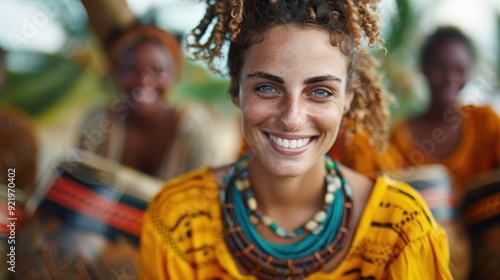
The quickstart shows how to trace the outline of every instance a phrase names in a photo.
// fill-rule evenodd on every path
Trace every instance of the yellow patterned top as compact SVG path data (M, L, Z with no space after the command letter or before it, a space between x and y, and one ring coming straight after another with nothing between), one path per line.
M257 279L253 276L241 275L224 240L219 199L219 188L214 173L209 169L200 169L168 182L163 189L151 202L144 217L140 251L140 279ZM306 279L451 279L448 267L449 254L446 236L444 230L438 226L424 202L417 192L407 185L384 176L378 178L357 227L348 253L341 263L331 272L318 272L311 275Z

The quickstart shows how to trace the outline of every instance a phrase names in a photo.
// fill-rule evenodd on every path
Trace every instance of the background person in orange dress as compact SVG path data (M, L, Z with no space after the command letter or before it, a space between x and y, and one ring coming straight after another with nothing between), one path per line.
M397 152L392 154L394 161L407 168L399 173L399 179L406 181L419 190L433 211L439 223L447 230L451 251L451 269L455 279L468 279L471 263L477 262L477 255L471 255L470 249L477 249L478 245L470 246L463 220L459 212L462 199L475 181L492 173L500 166L500 117L488 106L479 107L470 105L462 106L458 104L459 93L466 84L470 76L476 56L473 44L465 34L453 27L440 27L426 39L421 49L420 60L421 69L427 80L431 99L429 108L422 114L410 120L397 124L391 135L391 144ZM472 241L477 243L480 238L472 236ZM478 274L472 274L473 279L478 278Z
M427 80L431 99L429 108L422 114L412 119L397 125L391 134L391 143L397 150L402 158L402 163L406 166L413 166L438 163L446 166L453 176L459 193L463 193L470 182L500 166L500 118L489 106L479 107L469 105L461 107L458 103L458 95L469 79L476 56L472 42L458 29L451 27L443 27L438 29L427 38L421 50L420 61L422 71Z

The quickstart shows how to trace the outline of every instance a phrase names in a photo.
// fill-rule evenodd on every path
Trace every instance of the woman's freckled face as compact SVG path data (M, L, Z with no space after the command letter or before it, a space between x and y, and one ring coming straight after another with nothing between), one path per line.
M267 31L262 40L250 47L243 56L244 61L239 78L240 86L239 96L233 99L242 111L243 132L247 141L257 158L271 173L281 176L300 176L317 164L322 163L322 158L332 146L336 138L343 114L349 108L352 94L346 96L347 74L347 60L338 47L333 46L328 32L317 28L292 26L278 26Z

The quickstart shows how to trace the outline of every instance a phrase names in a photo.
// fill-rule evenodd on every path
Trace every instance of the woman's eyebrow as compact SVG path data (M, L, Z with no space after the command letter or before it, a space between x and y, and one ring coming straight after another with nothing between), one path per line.
M311 84L319 82L328 81L333 81L338 83L342 83L342 79L332 75L325 75L323 76L318 76L306 79L304 83L307 84Z
M284 84L284 79L278 76L263 72L259 72L261 71L250 74L248 74L246 78L248 79L253 78L261 78L271 80L279 83Z
M254 78L261 78L271 80L280 83L284 84L284 80L280 77L275 75L260 71L250 74L247 75L247 79ZM319 76L313 77L306 79L304 83L307 84L311 84L319 82L327 81L331 81L339 83L342 83L342 79L332 75L322 75L324 76Z

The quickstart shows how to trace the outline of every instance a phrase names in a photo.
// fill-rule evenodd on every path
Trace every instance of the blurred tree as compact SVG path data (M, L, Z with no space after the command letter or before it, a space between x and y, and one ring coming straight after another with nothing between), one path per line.
M383 74L383 82L388 92L396 98L395 103L390 107L392 120L394 123L422 107L422 101L415 98L417 96L416 91L418 87L415 78L417 74L411 66L414 58L414 50L411 45L411 37L415 36L420 13L415 8L409 0L394 0L395 10L387 26L384 26L384 34L386 53L377 52L377 54Z

